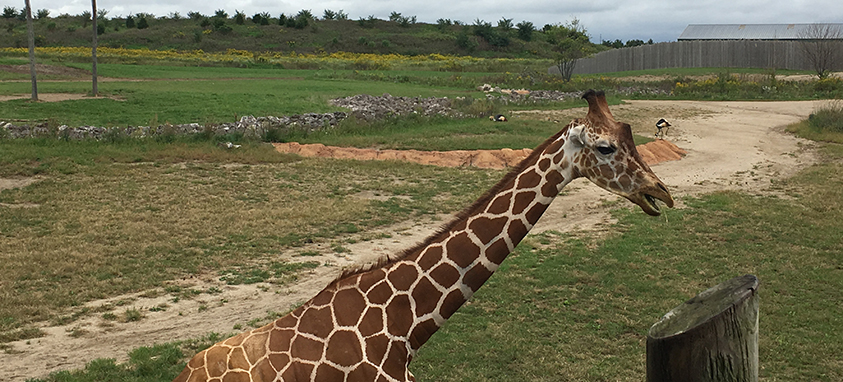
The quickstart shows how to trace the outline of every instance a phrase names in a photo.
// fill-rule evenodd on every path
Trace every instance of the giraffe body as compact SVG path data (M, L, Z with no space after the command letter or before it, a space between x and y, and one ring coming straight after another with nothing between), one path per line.
M590 103L587 118L575 120L541 145L493 188L434 235L393 259L388 259L367 269L346 272L301 307L268 325L225 340L196 355L175 381L415 381L407 366L416 352L446 320L470 298L497 269L506 257L527 234L563 187L577 177L585 176L601 187L626 197L651 215L659 215L657 199L672 207L673 201L667 190L635 151L630 126L616 122L609 111L602 92L589 91L583 97Z

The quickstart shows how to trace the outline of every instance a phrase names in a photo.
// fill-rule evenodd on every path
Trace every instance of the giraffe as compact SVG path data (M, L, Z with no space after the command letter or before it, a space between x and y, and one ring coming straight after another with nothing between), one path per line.
M347 270L314 297L287 315L263 327L237 335L214 345L193 357L175 381L236 381L253 382L278 381L416 381L407 367L418 350L486 281L534 225L562 188L574 179L583 176L601 187L625 197L642 208L649 215L660 215L657 200L672 208L673 200L669 192L636 151L629 125L615 121L610 112L603 93L590 90L582 96L589 103L586 119L576 119L542 144L489 191L425 241L395 256L359 269Z

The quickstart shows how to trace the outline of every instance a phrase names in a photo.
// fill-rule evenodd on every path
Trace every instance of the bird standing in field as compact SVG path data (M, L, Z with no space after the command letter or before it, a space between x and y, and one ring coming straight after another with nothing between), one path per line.
M671 125L671 124L664 119L662 118L656 123L657 131L655 134L656 139L657 138L663 138L665 134Z

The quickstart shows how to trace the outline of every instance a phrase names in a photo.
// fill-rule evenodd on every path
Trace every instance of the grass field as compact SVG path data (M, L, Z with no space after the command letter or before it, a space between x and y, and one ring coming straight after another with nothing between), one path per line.
M35 322L67 323L84 314L117 314L117 309L93 312L77 308L86 301L156 288L167 289L175 278L201 273L221 276L233 269L273 274L286 266L271 261L271 255L309 239L331 245L344 243L345 235L435 213L452 212L469 203L503 174L499 171L437 168L412 164L309 159L281 155L261 143L247 141L241 151L224 150L207 141L186 138L172 141L68 142L39 139L16 141L0 140L0 177L40 176L40 180L29 187L0 191L0 343L39 336ZM843 150L838 143L822 143L820 162L792 178L775 181L776 197L724 192L683 200L687 208L668 211L668 219L654 219L622 207L616 211L615 234L593 238L552 232L528 238L485 285L414 358L411 370L422 381L641 381L644 377L644 337L649 326L670 309L708 287L744 273L755 273L761 281L760 361L763 381L835 381L843 379L843 320L839 315L843 285L843 220ZM311 79L308 71L279 77L300 79L245 79L265 72L196 67L177 75L160 68L103 67L114 74L152 78L201 77L202 81L103 82L104 90L127 101L108 101L106 108L75 100L69 106L0 102L0 114L34 119L63 118L61 123L115 124L200 118L230 120L233 114L280 114L326 110L325 99L364 92L400 95L444 95L473 94L466 89L380 82ZM402 130L392 124L310 138L325 143L397 147L490 148L512 141L531 147L560 125L536 121L505 125L443 120L407 120ZM46 381L170 381L192 354L220 338L210 337L134 350L127 364L97 359L84 370L53 374ZM408 197L377 201L352 197L361 190ZM45 83L46 88L85 93L87 84ZM28 84L1 83L0 95L27 91ZM823 132L822 141L839 141L839 133ZM811 126L793 127L808 136Z
M644 334L662 314L700 291L741 273L754 273L761 279L761 378L768 381L834 381L843 378L843 369L835 355L843 352L838 292L843 286L840 240L843 180L843 149L831 144L823 150L824 160L796 177L775 184L785 197L753 196L729 191L686 200L687 208L668 212L669 219L652 219L624 208L616 212L618 234L605 237L571 237L559 232L530 237L462 310L424 347L411 367L416 375L429 381L515 380L642 380L644 371ZM4 296L22 294L2 306L5 333L26 327L27 319L14 319L22 307L28 317L61 319L63 313L85 299L159 286L178 274L219 270L249 261L258 267L262 257L304 237L331 242L349 230L348 225L325 230L308 222L298 236L282 238L274 234L291 228L277 225L285 214L279 188L298 200L293 208L306 208L362 230L425 213L457 209L494 181L499 172L441 169L410 165L336 161L290 160L267 161L256 149L253 165L228 167L249 157L229 158L209 147L193 149L204 157L158 158L153 149L138 165L94 161L67 174L51 173L49 179L22 190L3 191L0 202L41 204L41 208L4 210L2 227L4 247ZM106 360L92 362L84 372L58 374L49 381L91 381L104 379L166 381L177 375L184 358L196 350L184 344L163 344L157 347L137 349L128 365ZM348 195L361 188L412 195L415 202L367 203L349 204ZM163 233L177 227L188 228L211 213L230 219L245 208L254 211L230 228L215 226L189 229L176 235ZM408 187L398 191L381 183L388 178L402 178ZM155 271L148 270L138 256L155 259ZM82 237L89 243L83 248L66 243ZM98 257L106 257L109 262L81 266ZM278 181L286 174L296 174L295 181ZM352 177L359 189L343 188ZM445 204L434 195L453 195ZM129 248L143 241L143 252ZM185 220L161 218L184 214ZM378 213L378 221L364 218Z
M147 70L136 70L128 65L112 65L104 64L101 73L131 79L122 81L102 81L98 86L102 98L53 103L32 103L27 100L15 100L0 103L0 114L7 118L30 120L43 120L45 116L51 116L56 124L105 126L150 125L161 123L209 123L232 122L243 115L266 116L278 116L316 112L338 111L343 109L330 106L327 101L331 99L359 94L430 97L478 95L479 93L450 88L433 88L429 86L374 82L311 79L312 71L272 69L199 68L169 67L153 67ZM44 82L39 85L39 92L88 94L91 90L90 82ZM27 82L0 82L0 95L29 93L31 85Z

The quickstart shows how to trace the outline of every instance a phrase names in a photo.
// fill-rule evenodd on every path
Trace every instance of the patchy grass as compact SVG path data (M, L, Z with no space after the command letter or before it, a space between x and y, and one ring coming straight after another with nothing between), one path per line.
M843 143L843 104L838 99L827 103L819 107L811 114L809 119L791 125L787 127L787 131L794 133L804 138L824 142ZM834 150L834 146L829 147Z
M294 278L297 271L312 265L262 264L262 259L307 241L331 243L334 238L426 214L447 213L463 207L496 181L502 172L471 169L448 169L394 162L368 162L307 159L281 155L260 144L238 153L217 148L206 143L168 145L151 141L136 144L46 141L1 142L4 152L0 162L0 175L37 174L43 178L29 187L0 191L0 259L0 325L0 333L26 333L34 322L69 318L88 301L161 287L175 299L188 298L194 293L167 284L169 280L190 275L238 270L241 276L264 271L279 283ZM363 190L396 195L413 195L383 202L352 197ZM28 205L32 208L9 208L4 205ZM447 199L435 198L439 195L450 195Z
M190 344L178 343L163 344L150 347L141 347L134 350L129 354L129 361L120 365L113 359L99 359L89 362L84 369L73 371L64 371L52 374L43 380L32 380L36 381L65 382L125 381L130 382L158 382L172 380L184 366L182 362L183 352L183 347ZM212 344L205 340L196 340L198 342Z
M792 178L775 183L781 197L749 195L735 192L721 192L684 200L687 208L668 211L669 219L648 217L633 208L618 208L616 234L599 237L572 237L553 232L528 237L490 280L421 350L410 367L418 378L439 381L559 381L641 381L645 374L645 338L648 328L670 309L709 287L744 273L756 274L761 282L760 360L762 380L813 381L843 380L843 369L835 355L843 353L843 321L838 313L842 301L838 293L843 287L843 243L838 239L843 226L843 150L841 145L826 144L822 151L825 159ZM95 360L83 371L53 374L47 381L96 381L106 369L122 380L142 379L140 364L155 365L155 370L145 370L151 380L170 380L181 370L184 360L214 342L197 340L192 348L182 343L161 345L154 349L178 349L184 352L172 358L146 349L152 356L118 365L111 360ZM366 163L337 161L349 172ZM423 186L401 193L423 199ZM260 326L262 321L279 317L270 311L265 319L250 321L247 326ZM413 181L420 169L404 175L402 182ZM335 176L327 162L318 162L324 171ZM355 224L364 233L368 225Z
M275 261L266 265L227 269L220 272L221 276L219 280L224 281L229 285L250 284L265 282L283 283L295 279L295 275L300 271L307 269L312 269L319 266L318 262L312 261L297 263L279 262Z

